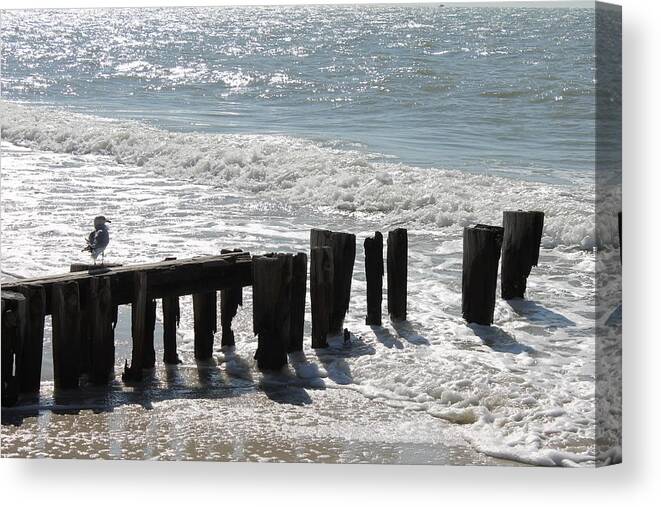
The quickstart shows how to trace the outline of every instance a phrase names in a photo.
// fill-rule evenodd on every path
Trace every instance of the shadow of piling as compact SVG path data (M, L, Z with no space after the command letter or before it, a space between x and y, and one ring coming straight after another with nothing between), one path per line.
M475 324L469 324L468 327L472 329L476 336L480 338L484 344L493 350L498 352L514 354L519 354L523 353L536 354L536 350L532 347L520 343L508 332L498 327Z
M553 311L534 301L516 298L505 301L516 314L531 322L538 324L542 324L546 327L553 328L558 328L573 327L577 324L563 315Z

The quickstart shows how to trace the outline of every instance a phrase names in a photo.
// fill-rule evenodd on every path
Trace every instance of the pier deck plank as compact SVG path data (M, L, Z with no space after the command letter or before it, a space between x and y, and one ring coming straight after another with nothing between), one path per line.
M55 284L72 281L78 283L82 294L87 294L89 281L97 275L110 278L113 305L132 304L134 296L134 273L145 272L149 281L147 290L149 298L154 299L167 297L187 295L201 292L248 286L252 284L252 276L251 272L252 260L248 252L233 253L235 252L213 256L196 257L187 259L168 260L153 263L112 267L25 279L1 284L2 292L15 291L20 287L28 285L42 285L46 293L46 314L51 314L51 296L52 288Z

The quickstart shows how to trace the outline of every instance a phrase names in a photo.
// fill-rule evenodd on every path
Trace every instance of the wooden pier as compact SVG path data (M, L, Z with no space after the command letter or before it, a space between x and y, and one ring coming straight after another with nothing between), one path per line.
M139 381L144 368L152 368L155 363L154 347L155 299L163 299L165 362L176 363L176 328L178 321L180 296L193 295L194 299L203 301L202 310L195 312L195 341L196 357L203 360L211 357L216 318L215 291L233 291L233 303L240 299L236 292L252 284L252 258L248 252L232 252L219 255L177 260L170 259L155 263L127 266L100 266L84 271L78 265L74 271L65 274L26 279L2 284L2 327L3 367L2 375L3 389L7 387L9 397L2 397L9 404L14 391L18 394L38 392L43 344L44 317L52 315L54 380L58 388L77 388L81 374L86 374L91 383L105 384L112 378L114 363L114 329L117 318L117 305L132 305L132 357L122 376L125 381ZM225 323L226 333L231 333L231 318Z
M132 362L126 361L122 378L125 382L140 382L144 370L155 367L154 335L157 299L162 299L164 363L179 364L175 334L180 316L179 296L191 295L193 299L195 360L206 361L213 357L215 335L221 330L221 346L233 346L235 342L232 321L243 302L243 287L252 286L253 331L258 338L256 358L258 369L279 369L288 363L288 353L303 351L309 258L309 283L311 318L311 348L328 347L327 335L351 335L347 329L342 329L350 301L356 249L356 235L348 233L313 229L310 236L310 253L277 253L255 256L240 250L222 250L220 255L184 259L168 258L160 262L128 266L116 265L94 266L72 265L70 273L20 280L2 284L2 406L13 405L21 394L33 394L39 392L45 316L52 315L52 346L55 388L76 389L82 377L92 384L107 384L115 375L115 328L119 305L131 305ZM493 321L499 260L503 249L503 287L515 287L517 291L503 290L503 297L521 297L532 266L537 265L543 222L543 212L505 212L503 227L483 225L464 228L462 314L467 322L490 325ZM399 228L388 232L386 270L384 270L383 234L376 232L364 242L367 289L366 325L380 326L382 321L383 277L387 273L388 313L392 321L405 320L407 316L408 230Z

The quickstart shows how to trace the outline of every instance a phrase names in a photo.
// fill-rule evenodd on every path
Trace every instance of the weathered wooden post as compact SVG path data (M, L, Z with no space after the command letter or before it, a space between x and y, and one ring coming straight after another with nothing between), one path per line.
M18 400L19 384L16 371L16 365L17 357L20 353L23 331L20 316L26 312L20 309L25 306L25 297L17 292L2 290L1 311L2 315L1 322L1 367L2 379L1 402L2 406L13 406Z
M474 226L464 228L463 239L462 303L462 311L463 317L467 322L488 325L492 325L495 305L498 266L503 238L503 227L479 224Z
M194 331L194 345L195 359L199 361L205 361L211 359L213 354L214 335L217 330L217 294L215 290L210 292L197 293L193 295Z
M167 364L180 364L181 362L177 354L176 335L176 331L179 324L180 316L180 311L179 298L175 296L162 297L163 325L163 336L164 350L163 361Z
M238 309L243 303L243 294L242 287L227 289L222 290L220 296L221 333L221 346L235 346L235 341L234 332L232 328L232 319L236 316Z
M258 346L256 356L258 368L262 370L278 370L287 364L287 351L289 344L291 309L292 255L280 254L254 257L252 266L253 280L253 322L254 332L258 337Z
M238 306L242 306L243 302L243 287L233 287L221 290L220 295L221 340L221 346L235 346L235 340L234 333L232 329L232 320L236 315L238 310ZM243 252L239 249L231 250L227 249L222 249L221 254L237 252L235 253Z
M330 331L331 313L331 303L333 299L333 282L334 278L333 273L334 266L333 259L333 251L331 247L315 247L311 249L310 262L310 288L312 323L312 348L324 348L328 346L327 341L327 336Z
M15 374L15 362L16 354L15 347L17 339L17 323L16 311L6 308L5 299L2 300L1 336L0 340L1 344L1 406L11 406L15 405L18 399L18 381Z
M145 368L154 368L156 363L155 346L154 347L155 329L156 320L157 302L155 299L149 299L148 310L147 332L146 339L148 346L145 351L145 358L143 366Z
M87 304L86 294L80 294L84 290L79 284L79 295L82 296L79 301L80 305L79 312L80 310L80 338L79 336L80 344L78 353L80 365L79 369L80 376L89 374L90 370L90 362L91 348L90 331L93 324L90 318L90 313Z
M356 249L356 238L354 234L335 232L326 230L312 229L310 236L310 248L330 246L332 250L333 272L333 295L330 310L330 333L341 333L343 329L343 324L349 305L351 293L351 286Z
M367 287L367 313L365 323L369 325L382 325L382 303L383 281L384 270L383 255L383 236L378 230L374 236L366 238L364 242L366 283Z
M81 322L79 288L78 284L73 281L53 283L51 294L52 330L53 364L55 386L59 388L77 388L79 383L80 365L81 332L80 328Z
M121 379L125 381L138 381L142 380L143 373L144 349L145 336L147 332L148 322L148 314L151 305L148 299L148 277L146 272L142 271L138 271L133 274L134 280L134 293L132 305L132 347L131 366L125 365L125 369Z
M149 369L154 368L156 360L155 354L154 337L156 317L156 301L153 299L148 299L146 307L146 311L144 315L145 321L143 329L143 352L142 369ZM133 320L131 325L135 326L135 320ZM137 318L137 315L133 314L131 315Z
M176 339L177 335L177 330L180 320L180 308L178 296L167 296L162 298L163 328L163 363L175 365L181 363L177 351ZM176 260L176 257L166 257L163 262Z
M91 318L92 310L88 308L87 293L89 290L84 284L79 286L80 296L81 296L80 305L81 320L80 325L80 342L81 342L79 354L80 360L80 373L91 375L91 359L92 349L91 336L95 323ZM101 275L111 271L111 268L121 267L121 264L113 263L96 264L80 263L74 263L70 265L70 272L77 272L86 271L91 274L96 274ZM117 306L112 309L115 316L114 323L116 323Z
M92 383L100 385L106 384L111 380L114 368L115 355L114 338L114 306L112 301L111 284L109 277L95 277L90 280L87 306L89 313L89 320L90 324L89 335L91 349L89 373L89 378Z
M533 266L538 264L539 255L544 219L544 213L540 211L522 211L504 211L503 216L503 224L504 232L502 252L501 293L502 299L523 298L525 293L527 280Z
M307 277L307 254L300 252L293 256L292 263L291 305L290 328L290 338L288 348L288 352L303 351L304 332Z
M46 297L44 286L28 284L19 288L19 292L25 297L25 319L22 343L20 353L16 358L16 372L18 379L19 393L39 393L41 376Z
M389 231L387 243L387 274L388 296L388 312L392 320L406 320L407 314L407 270L408 240L407 229L398 228L392 231Z

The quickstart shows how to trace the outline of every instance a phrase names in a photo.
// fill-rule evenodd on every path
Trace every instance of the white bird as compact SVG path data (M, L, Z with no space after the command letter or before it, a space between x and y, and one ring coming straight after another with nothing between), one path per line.
M109 243L110 238L108 229L105 223L111 223L111 221L106 219L104 216L98 216L94 218L94 231L91 232L86 240L88 245L82 250L90 252L95 264L98 256L102 256L101 265L104 261L104 252Z

